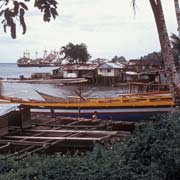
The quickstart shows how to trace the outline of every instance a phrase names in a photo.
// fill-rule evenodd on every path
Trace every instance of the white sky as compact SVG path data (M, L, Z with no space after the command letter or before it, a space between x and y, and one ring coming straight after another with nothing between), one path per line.
M43 56L43 50L45 49L49 50L54 49L58 50L63 46L70 42L75 43L84 43L88 46L88 50L92 57L92 59L97 58L105 58L110 59L116 55L119 56L125 56L126 59L137 58L151 52L160 50L158 38L154 19L150 5L148 0L137 0L137 5L136 14L134 14L131 2L131 0L59 0L58 11L59 15L55 21L53 20L49 23L43 22L41 13L37 9L31 8L26 15L27 32L24 36L21 29L18 30L17 37L15 40L10 38L10 33L5 34L1 25L0 34L0 62L15 62L23 53L26 49L31 52L31 56L35 57L35 51L39 51L39 56ZM170 35L173 32L177 33L176 20L173 1L162 0L164 10L166 18L166 22L168 29Z

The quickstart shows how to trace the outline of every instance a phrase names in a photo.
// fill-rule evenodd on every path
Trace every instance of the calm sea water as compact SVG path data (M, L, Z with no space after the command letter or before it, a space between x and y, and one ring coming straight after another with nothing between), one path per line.
M24 77L30 77L32 73L39 72L52 72L52 70L58 68L56 67L19 67L15 64L17 63L0 63L0 77L7 78L19 78L20 75L24 75Z
M3 94L7 96L19 97L25 99L29 99L27 98L42 100L42 99L39 94L37 94L35 90L37 90L41 92L50 94L51 95L63 97L71 96L75 96L76 95L74 91L78 91L80 87L76 85L77 86L64 86L56 84L40 84L20 83L10 83L4 82L3 85ZM17 78L21 75L24 75L24 77L30 77L32 73L39 72L49 72L51 73L53 69L55 69L58 67L40 67L42 68L36 67L19 67L14 63L0 63L0 77L7 78ZM118 96L116 95L121 92L119 88L109 87L101 87L85 85L86 86L81 86L81 91L83 96L86 97L111 97Z

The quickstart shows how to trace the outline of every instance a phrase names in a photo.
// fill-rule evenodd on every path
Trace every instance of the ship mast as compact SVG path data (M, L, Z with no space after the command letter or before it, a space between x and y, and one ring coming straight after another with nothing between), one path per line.
M36 55L36 59L37 61L38 54L37 49L35 53Z
M43 58L44 59L48 58L47 57L47 50L45 48Z

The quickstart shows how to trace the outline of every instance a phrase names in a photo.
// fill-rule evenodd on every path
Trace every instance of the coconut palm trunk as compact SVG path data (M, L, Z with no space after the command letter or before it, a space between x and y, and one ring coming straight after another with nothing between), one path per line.
M174 0L174 3L176 15L178 28L177 29L179 33L179 37L180 35L180 13L179 0Z
M0 98L3 94L3 85L1 80L0 83Z
M165 21L161 0L149 0L154 15L158 33L161 47L162 57L164 63L165 71L167 82L169 86L171 92L173 96L173 101L174 99L175 103L179 105L180 103L180 82L176 69L173 56L172 49L170 45L170 41L169 39Z

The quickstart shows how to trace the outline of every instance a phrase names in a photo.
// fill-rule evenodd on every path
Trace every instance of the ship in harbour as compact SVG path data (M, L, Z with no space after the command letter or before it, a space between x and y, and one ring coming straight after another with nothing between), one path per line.
M62 63L63 59L61 58L60 57L60 52L55 51L51 51L49 54L47 50L44 50L44 54L42 58L40 58L38 57L38 53L36 50L36 58L31 58L30 54L31 53L26 50L23 54L23 57L19 58L17 61L17 66L20 67L45 67L60 66Z

